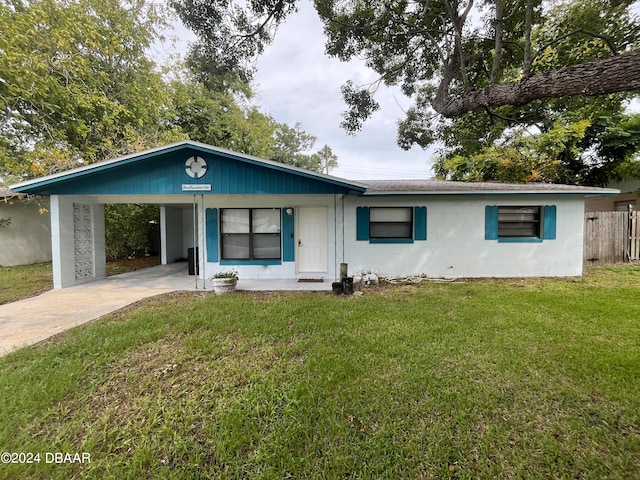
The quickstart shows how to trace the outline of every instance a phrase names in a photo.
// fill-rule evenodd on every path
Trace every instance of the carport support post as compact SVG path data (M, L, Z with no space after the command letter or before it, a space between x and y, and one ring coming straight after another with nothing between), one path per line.
M206 289L206 264L205 260L206 258L205 254L206 242L206 217L205 198L204 194L201 194L201 216L200 214L201 223L199 226L200 240L199 253L200 267L199 271L202 275L202 283L203 289Z
M52 251L52 260L54 288L60 289L106 277L105 235L104 205L93 203L85 197L79 197L52 195L50 200ZM74 217L74 203L83 208L89 214L79 217L77 226ZM75 238L79 230L83 230L89 236Z
M194 259L195 267L194 265L195 288L197 291L198 287L198 278L199 270L197 250L198 243L197 230L197 215L196 211L197 207L197 198L195 193L193 196L193 239L194 255Z
M55 289L60 289L72 284L75 280L74 265L74 252L73 248L74 242L73 235L74 233L73 222L72 202L65 197L61 197L57 195L52 195L50 199L52 248L53 283Z

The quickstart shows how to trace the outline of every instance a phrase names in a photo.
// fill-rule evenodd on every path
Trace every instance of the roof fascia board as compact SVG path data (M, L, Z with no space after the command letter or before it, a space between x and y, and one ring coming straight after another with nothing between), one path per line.
M399 192L389 191L391 192L366 192L361 195L364 197L387 197L418 196L494 196L524 196L554 195L591 197L598 196L611 196L619 194L620 190L603 189L603 191L593 191L591 190L582 192L576 191L551 190L525 191L502 190L469 192L467 191L421 191Z

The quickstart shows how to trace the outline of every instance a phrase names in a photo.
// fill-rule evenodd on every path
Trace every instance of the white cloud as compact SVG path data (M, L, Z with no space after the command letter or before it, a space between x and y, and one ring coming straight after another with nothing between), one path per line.
M265 113L271 114L277 121L292 125L300 121L306 131L318 137L317 148L327 143L338 157L340 166L332 174L353 179L380 178L427 178L431 176L430 163L433 153L416 148L408 152L399 148L396 143L397 120L403 117L403 110L398 104L407 109L410 103L397 88L380 87L375 97L381 107L355 137L349 136L339 127L345 107L339 87L349 79L357 85L368 84L377 78L376 74L365 66L364 61L354 60L347 63L328 57L324 54L324 36L321 23L310 2L301 2L299 11L288 18L285 24L280 26L275 41L258 60L255 87L257 102Z
M298 12L289 16L285 23L280 26L273 44L269 46L258 60L254 85L255 101L263 112L271 115L279 122L291 125L301 122L305 131L317 137L316 149L328 144L338 157L339 168L330 171L332 175L353 179L375 179L428 178L433 175L430 168L434 150L424 151L419 148L405 151L396 145L397 121L404 116L403 109L409 108L410 102L397 88L380 87L375 97L381 108L368 121L356 136L349 136L340 127L345 106L339 88L349 79L356 85L365 85L377 79L377 74L367 67L363 60L353 60L345 63L324 54L325 39L321 22L310 1L301 1ZM165 62L174 54L185 56L189 42L195 40L195 36L176 21L173 31L168 33L175 41L175 45L155 44L151 53L156 60Z

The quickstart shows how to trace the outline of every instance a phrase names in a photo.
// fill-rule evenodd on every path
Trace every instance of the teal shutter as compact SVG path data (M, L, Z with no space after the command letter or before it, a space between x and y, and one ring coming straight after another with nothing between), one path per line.
M294 211L293 207L290 206L291 214L287 213L288 208L282 208L282 228L281 232L283 249L282 256L282 262L291 262L295 261L295 248Z
M207 258L207 262L218 262L218 210L214 208L206 208L206 236Z
M414 240L418 241L421 240L427 240L427 207L421 206L423 207L415 207L414 212Z
M356 214L356 241L364 241L369 240L369 207L357 207Z
M498 239L498 206L487 205L485 208L485 240L494 240Z
M548 240L556 240L556 205L550 206L544 206L543 219L543 239Z

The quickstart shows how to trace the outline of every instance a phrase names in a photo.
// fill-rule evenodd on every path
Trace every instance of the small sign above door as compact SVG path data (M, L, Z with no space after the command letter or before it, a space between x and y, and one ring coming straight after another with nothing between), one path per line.
M210 184L182 184L182 191L185 192L198 192L211 191L212 189L212 185Z

